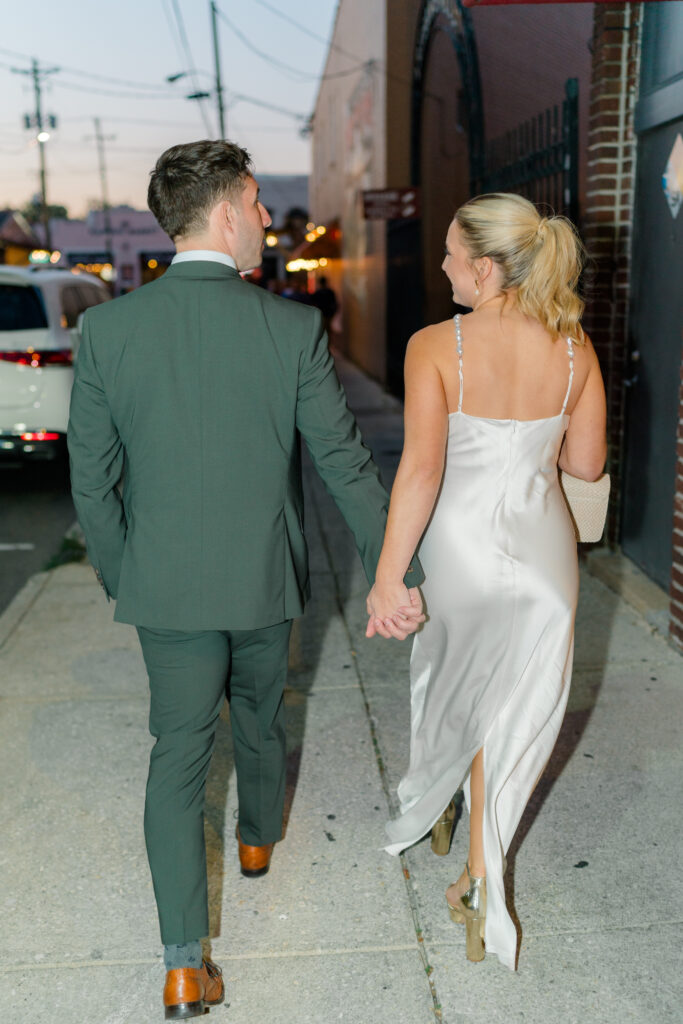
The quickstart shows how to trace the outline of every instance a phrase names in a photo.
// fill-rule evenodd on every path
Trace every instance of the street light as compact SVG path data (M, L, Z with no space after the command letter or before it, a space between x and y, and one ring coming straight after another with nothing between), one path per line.
M207 134L209 136L213 133L203 105L203 100L211 98L212 93L198 89L184 97L189 100L196 100L200 102L200 110ZM186 77L191 77L193 80L193 84L196 84L196 76L209 74L207 72L192 70L194 71L182 71L166 77L166 81L170 83L174 83Z

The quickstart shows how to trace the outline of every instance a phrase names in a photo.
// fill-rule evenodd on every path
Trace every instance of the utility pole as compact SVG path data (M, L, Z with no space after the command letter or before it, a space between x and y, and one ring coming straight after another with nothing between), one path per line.
M52 247L47 198L45 145L50 136L47 130L42 111L41 79L58 71L58 67L40 69L37 59L33 58L31 70L14 68L10 69L15 73L30 75L33 79L35 103L35 112L33 116L27 114L24 119L25 127L30 128L34 126L37 130L37 139L39 147L41 200L41 219L44 229L44 236L46 249L51 251ZM55 128L57 123L55 115L49 115L46 120L50 128Z
M112 238L112 230L108 190L104 142L114 140L115 135L104 136L102 132L100 118L95 116L94 120L95 136L97 146L102 199L102 206L106 248L113 263Z
M214 53L215 73L215 89L217 102L220 138L225 140L226 134L225 113L223 99L223 88L221 78L217 20L217 9L215 0L211 0L210 5Z

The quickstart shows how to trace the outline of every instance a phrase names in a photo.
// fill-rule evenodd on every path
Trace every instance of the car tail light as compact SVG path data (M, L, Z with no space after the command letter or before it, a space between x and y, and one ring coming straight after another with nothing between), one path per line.
M59 434L54 432L40 431L35 432L27 432L20 435L22 441L44 441L59 440Z
M33 367L41 367L51 365L71 366L73 362L73 353L71 349L29 350L0 350L0 360Z

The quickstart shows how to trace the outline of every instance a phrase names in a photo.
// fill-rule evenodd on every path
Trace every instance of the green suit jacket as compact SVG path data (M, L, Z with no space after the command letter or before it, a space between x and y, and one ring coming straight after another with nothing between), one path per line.
M373 580L383 538L388 498L338 381L318 311L275 296L247 282L228 266L206 260L174 264L162 278L114 301L89 309L84 318L82 341L76 364L68 433L73 495L91 561L107 595L117 598L116 620L144 626L183 630L260 628L300 615L309 592L308 561L304 536L299 434L304 440L320 475L352 531L369 581ZM418 561L412 562L405 581L416 586L423 578Z

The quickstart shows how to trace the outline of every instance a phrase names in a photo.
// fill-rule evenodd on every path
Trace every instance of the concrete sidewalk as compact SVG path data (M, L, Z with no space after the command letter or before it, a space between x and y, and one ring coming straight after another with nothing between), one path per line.
M509 899L520 919L521 949L517 975L503 968L493 955L477 966L465 960L463 929L450 924L443 890L460 872L466 851L466 827L458 826L449 858L435 858L426 839L399 861L379 852L397 784L408 758L408 644L364 639L366 583L349 534L318 479L307 470L307 532L311 547L314 597L294 637L287 701L290 745L287 831L266 878L248 881L239 874L234 837L236 795L227 711L222 718L209 784L207 816L214 956L224 969L228 999L206 1019L219 1023L343 1024L518 1024L680 1023L683 1000L680 960L683 931L680 857L682 660L639 613L594 576L583 573L572 696L558 746L523 820L509 857ZM2 780L0 990L4 1024L134 1024L161 1021L163 973L155 908L143 844L142 811L148 752L146 675L133 628L116 624L88 565L74 564L34 577L0 621L0 776ZM366 437L390 483L401 446L401 407L357 371L343 365L344 382Z

